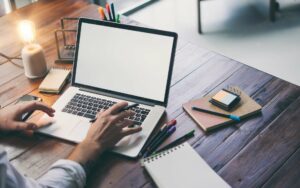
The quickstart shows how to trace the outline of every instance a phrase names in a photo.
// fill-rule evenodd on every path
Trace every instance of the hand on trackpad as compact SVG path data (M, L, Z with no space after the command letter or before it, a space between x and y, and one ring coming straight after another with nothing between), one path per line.
M38 128L41 128L49 126L53 124L54 122L55 124L55 119L52 117L47 117L43 116L36 124L37 124Z
M127 136L125 137L116 144L117 147L125 147L123 146L129 147L133 147L137 145L139 145L139 144L145 137L146 136L140 133L135 133L137 134Z

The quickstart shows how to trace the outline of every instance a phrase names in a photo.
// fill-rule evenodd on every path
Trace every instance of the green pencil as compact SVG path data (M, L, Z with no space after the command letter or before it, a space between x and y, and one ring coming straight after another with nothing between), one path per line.
M116 22L119 23L120 23L120 14L117 14L117 17Z

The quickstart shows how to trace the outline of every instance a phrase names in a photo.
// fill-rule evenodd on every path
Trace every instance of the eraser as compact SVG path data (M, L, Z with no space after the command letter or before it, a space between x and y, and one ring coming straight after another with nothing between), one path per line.
M210 101L213 104L223 109L228 111L232 109L235 105L239 103L240 99L240 96L234 93L224 89L223 89L214 95Z

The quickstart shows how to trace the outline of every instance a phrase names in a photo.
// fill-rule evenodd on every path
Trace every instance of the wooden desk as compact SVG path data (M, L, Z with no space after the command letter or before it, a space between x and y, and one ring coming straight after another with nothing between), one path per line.
M179 40L168 106L166 115L161 121L158 127L168 120L176 118L178 122L178 129L168 142L173 140L192 129L196 129L196 136L188 141L202 157L207 161L209 165L233 187L300 187L300 165L300 87L294 85L218 54L198 47L190 43ZM89 4L84 1L60 0L47 1L43 0L0 18L0 51L12 56L20 54L21 44L16 33L16 21L20 18L28 18L34 21L38 27L37 34L39 43L44 47L48 62L51 67L56 57L53 32L59 25L59 19L64 16L81 16L98 18L96 5ZM216 91L229 84L238 85L263 106L262 115L241 123L225 127L209 134L205 134L190 118L182 109L182 104L189 100L199 98L213 91ZM58 140L37 135L31 136L13 133L0 136L0 145L6 148L11 162L19 170L30 177L37 178L41 176L53 162L68 156L74 145ZM101 157L94 171L88 178L87 187L155 187L150 177L140 165L138 161L107 153ZM40 96L47 104L51 104L60 96L38 93L37 88L41 80L30 81L24 75L23 70L6 61L0 65L0 105L5 106L14 103L16 99L25 94L29 93ZM38 119L36 114L32 119ZM133 22L129 24L137 24Z

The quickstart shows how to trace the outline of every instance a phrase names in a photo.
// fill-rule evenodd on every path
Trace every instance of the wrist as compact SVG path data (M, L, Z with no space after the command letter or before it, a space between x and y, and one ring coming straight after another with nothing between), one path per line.
M77 145L76 147L69 156L68 159L74 161L78 163L82 166L86 173L87 174L89 173L91 169L94 165L97 159L103 152L102 147L98 144L85 141L83 141L83 142Z
M85 164L91 161L95 161L98 157L100 155L103 153L102 147L98 144L85 141L83 141L75 147L75 148L69 156L68 159L69 159L84 165Z

